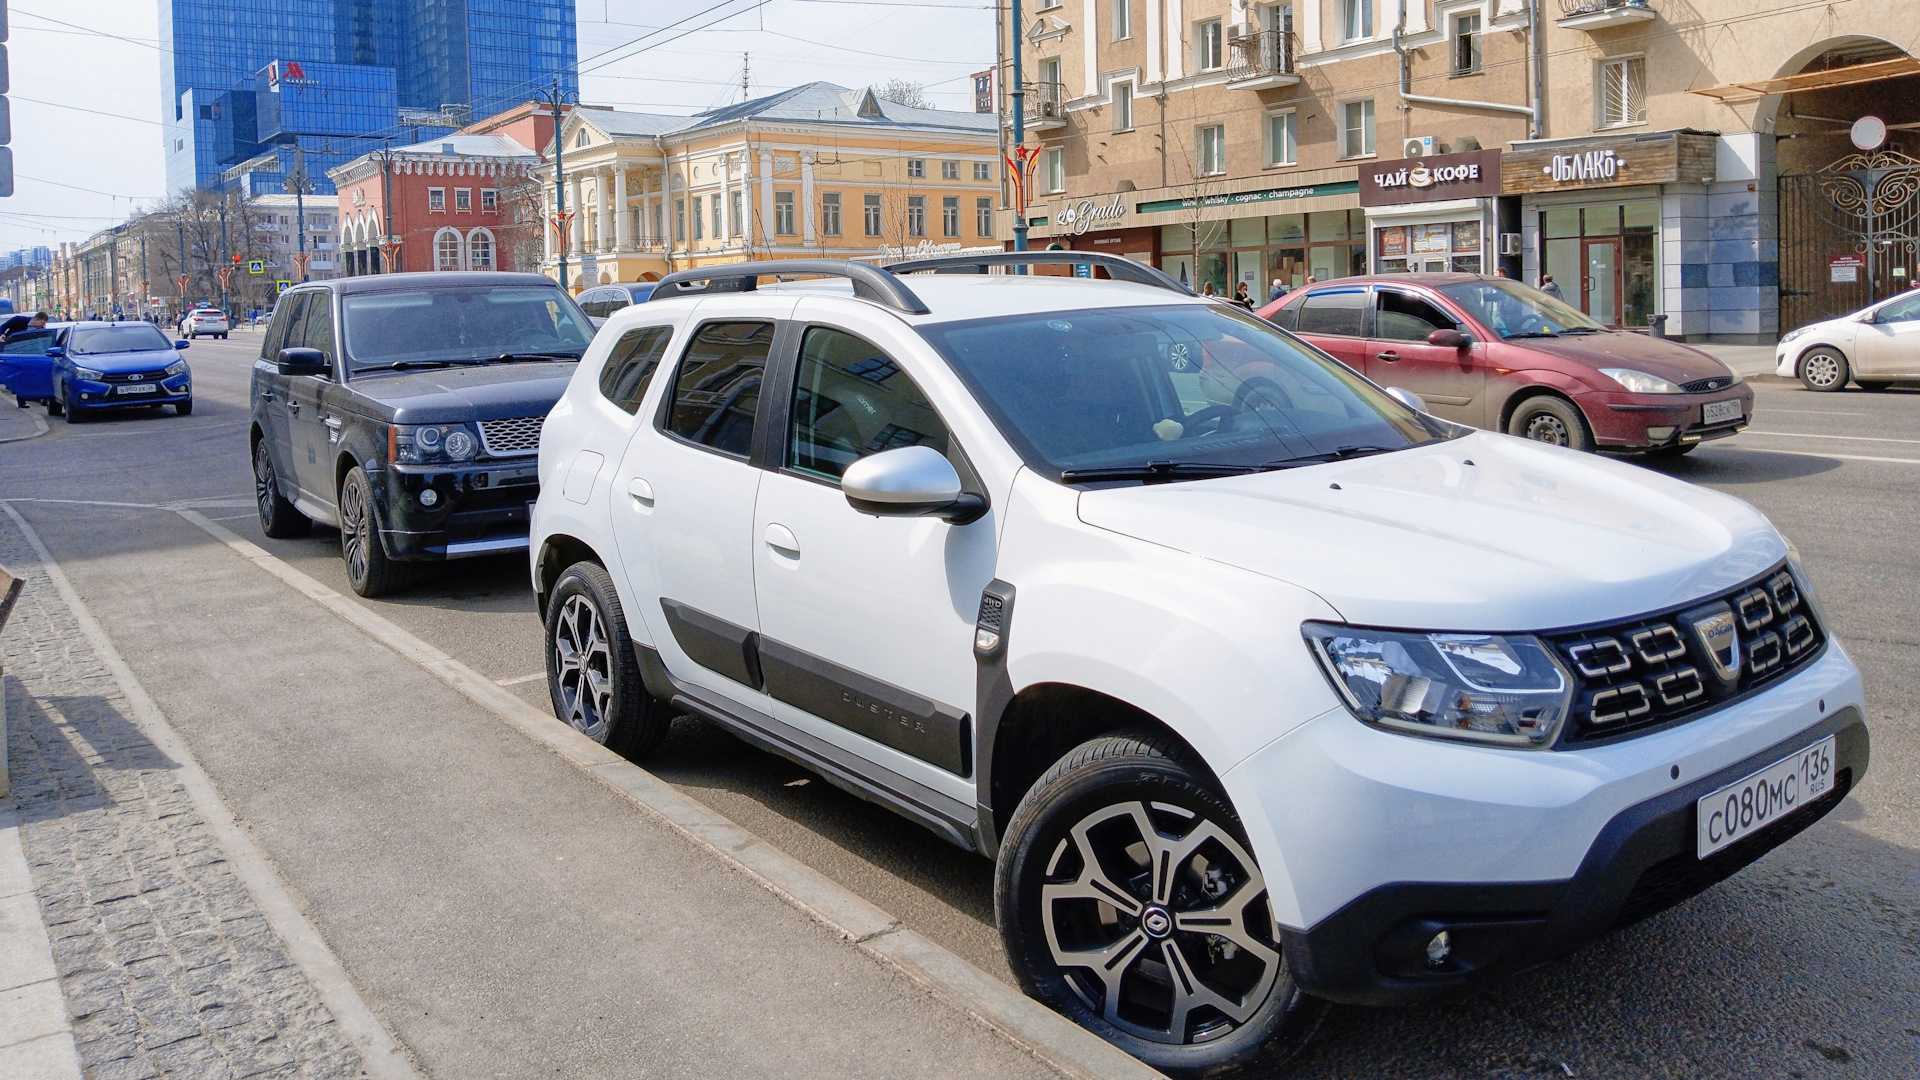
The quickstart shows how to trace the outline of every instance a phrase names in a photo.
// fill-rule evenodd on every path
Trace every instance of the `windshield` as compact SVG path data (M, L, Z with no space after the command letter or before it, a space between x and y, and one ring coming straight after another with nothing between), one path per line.
M1403 448L1442 437L1442 426L1401 405L1341 365L1319 355L1260 320L1223 305L1187 305L1026 315L926 327L925 336L940 348L1031 466L1070 481L1086 471L1155 470L1162 479L1274 467Z
M1441 286L1440 291L1463 307L1493 333L1503 339L1554 336L1571 332L1581 333L1606 330L1605 326L1573 307L1531 287L1509 279L1490 278L1468 283Z
M72 352L76 354L98 354L164 350L173 348L171 341L150 324L140 323L93 329L74 330Z
M424 287L417 290L348 295L343 302L345 348L353 371L414 364L481 362L511 354L517 356L548 354L576 359L593 337L593 328L566 295L556 287L515 285L503 286Z

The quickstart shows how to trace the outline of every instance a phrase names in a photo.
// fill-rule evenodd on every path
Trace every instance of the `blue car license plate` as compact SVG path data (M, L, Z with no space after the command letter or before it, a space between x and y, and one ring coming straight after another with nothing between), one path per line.
M140 384L138 385L125 385L115 388L115 394L124 396L156 393L160 390L156 384Z

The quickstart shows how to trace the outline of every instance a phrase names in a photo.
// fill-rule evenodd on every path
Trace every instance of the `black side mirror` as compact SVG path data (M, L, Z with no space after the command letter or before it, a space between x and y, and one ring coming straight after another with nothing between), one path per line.
M1432 346L1460 350L1469 347L1472 343L1472 338L1457 330L1446 328L1432 330L1427 337L1427 343Z
M301 347L291 347L280 350L277 360L277 367L280 374L290 376L311 376L330 377L332 373L331 364L320 350Z

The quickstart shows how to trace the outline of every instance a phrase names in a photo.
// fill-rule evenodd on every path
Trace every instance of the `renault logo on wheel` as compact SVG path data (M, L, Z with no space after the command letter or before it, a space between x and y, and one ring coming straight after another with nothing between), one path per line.
M1729 605L1722 602L1697 608L1683 614L1679 619L1689 630L1696 650L1709 665L1722 683L1730 687L1738 680L1742 664L1740 643L1735 618Z

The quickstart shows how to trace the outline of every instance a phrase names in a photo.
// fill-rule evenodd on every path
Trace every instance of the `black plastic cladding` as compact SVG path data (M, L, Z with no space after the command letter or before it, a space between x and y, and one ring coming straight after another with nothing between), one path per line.
M1558 742L1560 746L1584 745L1690 720L1774 684L1821 654L1827 638L1801 588L1784 562L1732 590L1660 612L1613 624L1542 634L1577 683L1572 714ZM1732 687L1724 689L1678 617L1683 612L1723 601L1732 609L1740 639L1740 674Z

